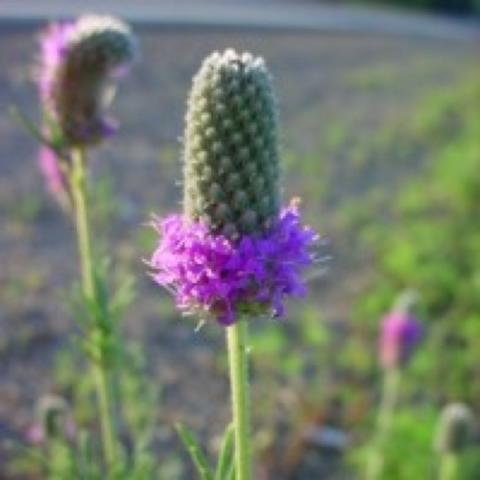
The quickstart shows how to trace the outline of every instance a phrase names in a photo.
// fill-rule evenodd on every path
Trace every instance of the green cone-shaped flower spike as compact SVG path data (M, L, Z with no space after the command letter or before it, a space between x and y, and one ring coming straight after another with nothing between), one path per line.
M73 26L66 46L65 59L61 64L56 79L56 84L52 90L52 104L63 138L71 145L84 145L96 143L113 131L115 126L105 119L103 110L109 99L106 87L111 76L115 74L134 59L136 47L134 39L128 26L119 20L106 16L87 15L80 18Z
M206 58L193 81L186 118L184 172L184 212L191 220L204 222L212 232L224 234L233 239L245 234L259 233L269 228L279 213L279 160L277 130L278 119L276 101L273 91L271 77L262 58L256 58L248 53L238 54L232 50L227 50L222 54L215 52Z

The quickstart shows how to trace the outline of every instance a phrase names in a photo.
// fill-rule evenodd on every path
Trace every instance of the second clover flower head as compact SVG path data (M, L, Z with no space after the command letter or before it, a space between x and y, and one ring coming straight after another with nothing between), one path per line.
M118 72L122 72L133 61L136 51L134 38L128 26L119 20L107 16L85 15L75 21L51 25L41 36L41 55L38 76L38 83L45 119L45 126L52 141L65 147L78 146L84 147L95 144L112 134L115 129L115 123L106 116L107 95L111 80Z
M85 15L73 21L52 24L40 35L40 57L37 69L37 82L43 117L42 133L48 144L42 145L39 155L39 164L51 193L63 204L67 203L67 189L64 172L61 165L62 160L68 160L70 149L78 147L83 148L92 146L111 136L116 128L116 122L107 116L108 95L113 91L113 81L120 73L124 73L136 56L136 42L128 26L119 20L108 16Z

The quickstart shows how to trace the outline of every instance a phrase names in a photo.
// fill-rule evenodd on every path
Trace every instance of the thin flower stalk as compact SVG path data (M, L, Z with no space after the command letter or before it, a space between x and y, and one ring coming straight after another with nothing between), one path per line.
M458 454L446 452L440 456L438 480L460 480L459 473L459 461Z
M70 178L70 185L72 193L76 232L80 263L83 294L87 302L96 303L98 299L94 272L87 199L86 184L85 155L83 150L79 148L72 151L72 168ZM102 357L92 360L92 371L95 382L97 393L101 426L102 440L106 465L110 468L115 464L116 452L116 443L113 422L113 411L111 403L109 380L111 374L108 370L107 363ZM91 332L92 337L96 336L97 332L94 328Z
M250 398L248 372L248 321L243 319L231 326L227 327L226 331L229 362L231 391L231 396L235 442L236 446L235 453L235 461L236 477L239 480L250 480L252 477L252 467L250 437Z
M383 384L381 396L381 402L379 406L375 434L371 451L367 466L366 480L378 480L382 475L384 468L384 450L389 437L394 416L397 404L400 384L401 371L395 368L386 370L383 379Z

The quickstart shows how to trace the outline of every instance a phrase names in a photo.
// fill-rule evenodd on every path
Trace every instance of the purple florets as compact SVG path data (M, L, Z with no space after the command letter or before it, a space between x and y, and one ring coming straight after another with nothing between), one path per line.
M66 58L69 40L74 30L74 26L73 22L58 23L52 24L40 35L40 47L41 51L37 82L39 94L47 120L43 128L46 138L50 140L52 136L51 130L55 128L53 124L54 119L52 101L57 81L58 71ZM66 194L66 182L60 166L60 160L57 154L52 148L42 145L39 152L38 159L40 169L45 179L48 188L54 197L62 204L65 202Z
M42 101L47 103L51 102L55 86L57 80L58 70L66 58L68 50L69 39L74 31L74 22L65 22L52 24L41 34L40 41L41 53L38 83L39 92Z
M394 310L383 319L381 332L379 349L380 363L385 368L394 368L403 366L407 364L422 337L423 331L422 327L413 315L407 312Z
M297 206L293 203L282 211L277 224L267 233L261 236L245 235L236 243L224 236L211 234L207 226L192 222L180 215L172 215L163 220L154 219L153 225L160 235L159 244L149 263L154 281L174 293L178 308L187 313L195 313L216 319L223 325L231 325L243 314L253 315L268 314L278 318L284 315L284 300L286 296L301 297L307 292L301 273L313 263L313 255L311 249L318 237L312 229L301 225Z

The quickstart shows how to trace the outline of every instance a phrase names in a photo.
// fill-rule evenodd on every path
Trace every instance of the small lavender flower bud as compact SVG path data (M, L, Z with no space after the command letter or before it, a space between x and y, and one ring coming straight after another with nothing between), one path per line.
M387 369L404 367L409 361L422 337L422 327L415 317L413 311L416 299L412 292L407 291L399 297L393 309L382 321L379 342L379 361L383 368Z
M126 66L133 61L136 51L135 41L128 26L119 20L106 16L85 15L69 26L62 36L47 37L44 43L63 42L56 46L55 54L58 58L54 62L44 58L43 69L52 71L43 73L44 80L41 86L47 114L57 123L65 143L72 146L87 146L97 143L115 131L115 124L105 117L105 109L113 96L113 87L110 81L115 77L121 75Z
M459 453L467 447L472 440L474 428L474 417L470 408L462 403L453 403L446 406L443 410L441 414L436 434L434 447L440 453Z
M277 109L270 75L262 59L247 53L239 54L231 49L221 53L215 52L206 58L194 79L188 103L185 133L184 178L184 213L192 220L207 219L214 232L234 235L260 232L279 215L279 201L277 125ZM198 138L202 138L202 150L198 149Z

